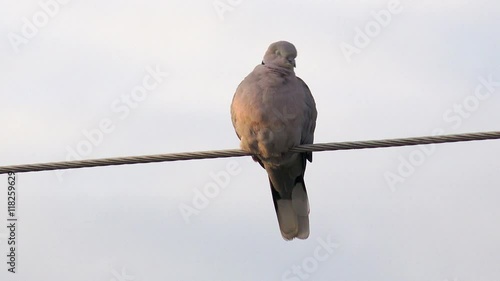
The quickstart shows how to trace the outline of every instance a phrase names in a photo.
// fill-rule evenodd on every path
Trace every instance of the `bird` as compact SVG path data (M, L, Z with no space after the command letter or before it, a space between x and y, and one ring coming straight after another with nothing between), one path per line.
M257 65L243 80L238 86L234 94L231 105L231 120L237 136L240 140L240 149L252 154L252 158L264 168L268 175L273 201L281 234L284 240L307 239L310 233L309 224L309 202L304 179L304 175L307 161L312 162L312 152L290 152L291 148L300 145L313 143L317 116L316 103L308 86L303 80L295 75L297 51L292 43L285 41L278 41L269 45L261 64Z

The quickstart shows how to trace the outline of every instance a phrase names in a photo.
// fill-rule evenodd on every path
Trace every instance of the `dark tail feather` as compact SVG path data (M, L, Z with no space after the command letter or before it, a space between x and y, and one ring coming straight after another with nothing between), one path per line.
M285 240L291 240L295 238L304 239L308 238L309 234L309 220L308 216L309 212L309 207L308 198L304 181L302 175L296 178L292 191L286 197L282 197L273 185L272 181L270 179L270 184L275 208L281 233Z

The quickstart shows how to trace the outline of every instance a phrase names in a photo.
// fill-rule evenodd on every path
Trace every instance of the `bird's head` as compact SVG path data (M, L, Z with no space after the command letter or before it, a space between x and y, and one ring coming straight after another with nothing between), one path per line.
M279 42L272 43L269 47L264 56L263 63L264 65L275 66L292 70L296 66L295 59L297 56L297 51L294 45L286 41L277 41Z

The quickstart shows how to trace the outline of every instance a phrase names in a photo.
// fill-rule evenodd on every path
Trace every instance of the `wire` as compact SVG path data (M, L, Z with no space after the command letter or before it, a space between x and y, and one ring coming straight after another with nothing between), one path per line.
M221 150L190 152L165 154L98 159L88 160L54 162L46 163L0 166L0 174L4 174L10 172L30 172L81 168L146 163L189 160L202 159L222 158L248 156L252 154L239 149L231 149L227 150ZM445 143L485 140L500 139L500 131L493 132L488 132L461 134L407 138L362 141L344 142L324 143L301 145L290 149L291 152L328 151L393 147Z

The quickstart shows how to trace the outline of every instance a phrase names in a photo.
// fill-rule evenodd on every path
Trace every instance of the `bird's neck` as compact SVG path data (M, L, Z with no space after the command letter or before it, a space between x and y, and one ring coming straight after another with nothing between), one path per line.
M274 65L266 64L262 65L267 68L267 70L271 72L272 73L274 73L282 75L295 75L294 70L292 69L287 68Z

